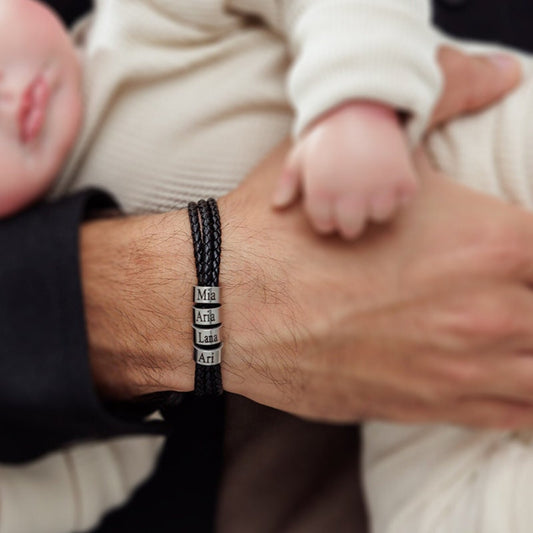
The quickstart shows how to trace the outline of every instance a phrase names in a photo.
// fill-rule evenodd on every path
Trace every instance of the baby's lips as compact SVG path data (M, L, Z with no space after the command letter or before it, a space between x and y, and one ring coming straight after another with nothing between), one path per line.
M24 126L23 133L22 132L24 142L29 142L35 138L36 138L41 129L44 122L44 112L40 109L35 109L30 112L27 118Z
M21 142L28 143L37 137L42 129L46 118L46 110L50 94L50 90L47 82L43 76L39 75L28 87L22 96L19 112L19 134Z
M19 127L19 132L20 138L24 143L24 126L26 122L31 109L31 97L30 93L26 91L23 95L21 99L18 117Z

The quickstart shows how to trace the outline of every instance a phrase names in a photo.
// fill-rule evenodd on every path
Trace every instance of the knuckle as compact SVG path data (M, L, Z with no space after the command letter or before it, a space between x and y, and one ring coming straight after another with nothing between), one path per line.
M530 402L533 398L533 369L529 364L526 366L515 367L509 370L509 374L506 378L513 386L516 393L516 398L522 401Z
M329 198L334 192L334 184L329 173L314 170L306 172L307 181L306 191L312 199L320 199Z
M499 297L494 299L487 299L487 303L483 304L483 308L476 313L472 312L467 313L463 318L463 323L461 329L463 334L469 337L476 339L494 340L506 338L516 332L520 326L520 319L515 309L510 306L509 302L501 302Z
M483 249L482 256L482 260L490 266L498 268L501 273L516 273L521 271L527 266L530 261L527 252L527 246L524 246L523 240L518 232L504 228L488 228L481 238L481 245Z
M420 396L425 405L429 407L435 407L447 403L455 398L458 387L456 383L448 379L442 379L442 375L438 382L434 382L427 385L424 389L420 391Z
M469 391L471 386L476 383L481 379L481 375L480 366L471 361L463 359L459 360L448 358L442 360L432 368L424 381L416 387L418 399L427 407L440 408L454 402L463 395L465 391Z
M500 410L494 410L494 414L488 418L486 425L489 426L495 427L496 429L507 430L519 429L526 426L530 426L533 419L533 410L510 405L505 407Z
M453 348L463 351L470 351L481 342L498 340L515 332L520 326L521 320L518 308L515 304L514 299L506 294L495 294L491 292L486 294L473 293L460 298L448 311L441 327L452 343Z
M445 368L441 385L441 392L444 398L450 400L458 397L466 390L470 390L472 386L480 382L485 372L479 362L464 360L458 361L449 361Z

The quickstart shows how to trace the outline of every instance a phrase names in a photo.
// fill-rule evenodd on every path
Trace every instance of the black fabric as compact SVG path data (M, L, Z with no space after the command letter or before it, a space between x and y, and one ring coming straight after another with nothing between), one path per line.
M71 24L82 15L89 11L92 6L92 0L45 0L45 2L59 14L67 25Z
M109 514L101 525L92 533L206 533L214 531L215 512L222 460L222 443L224 403L224 397L206 398L199 398L189 394L184 399L179 408L174 408L164 416L171 422L174 429L170 434L161 456L155 474L135 494L128 504L122 508Z
M0 462L15 462L28 460L70 441L121 434L151 431L153 428L137 423L129 423L110 415L101 403L94 389L88 362L83 307L78 265L78 227L88 208L109 205L110 200L97 192L86 192L54 204L41 204L10 219L0 221L0 246L3 252L0 268L0 423L2 434L0 441Z
M455 36L472 39L496 42L533 52L533 33L530 28L533 21L533 2L529 0L465 0L459 3L449 0L438 0L434 2L435 8L435 22L443 29Z

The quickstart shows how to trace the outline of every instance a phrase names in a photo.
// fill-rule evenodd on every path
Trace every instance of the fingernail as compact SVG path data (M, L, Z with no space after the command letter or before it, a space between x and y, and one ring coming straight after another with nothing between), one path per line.
M508 72L516 69L517 62L515 58L507 54L503 54L499 53L501 54L496 54L489 56L490 61L494 63L498 69Z

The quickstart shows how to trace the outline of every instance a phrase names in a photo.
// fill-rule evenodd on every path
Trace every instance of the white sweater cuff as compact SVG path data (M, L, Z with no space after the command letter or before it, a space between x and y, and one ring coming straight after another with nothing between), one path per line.
M431 28L428 13L420 13L413 9L414 3L383 0L330 0L326 3L318 2L309 9L300 11L290 31L295 61L289 79L289 94L297 113L293 134L298 137L307 126L325 112L349 100L362 99L381 102L409 115L408 131L411 143L415 144L421 139L441 90L442 80L436 57L439 40Z

